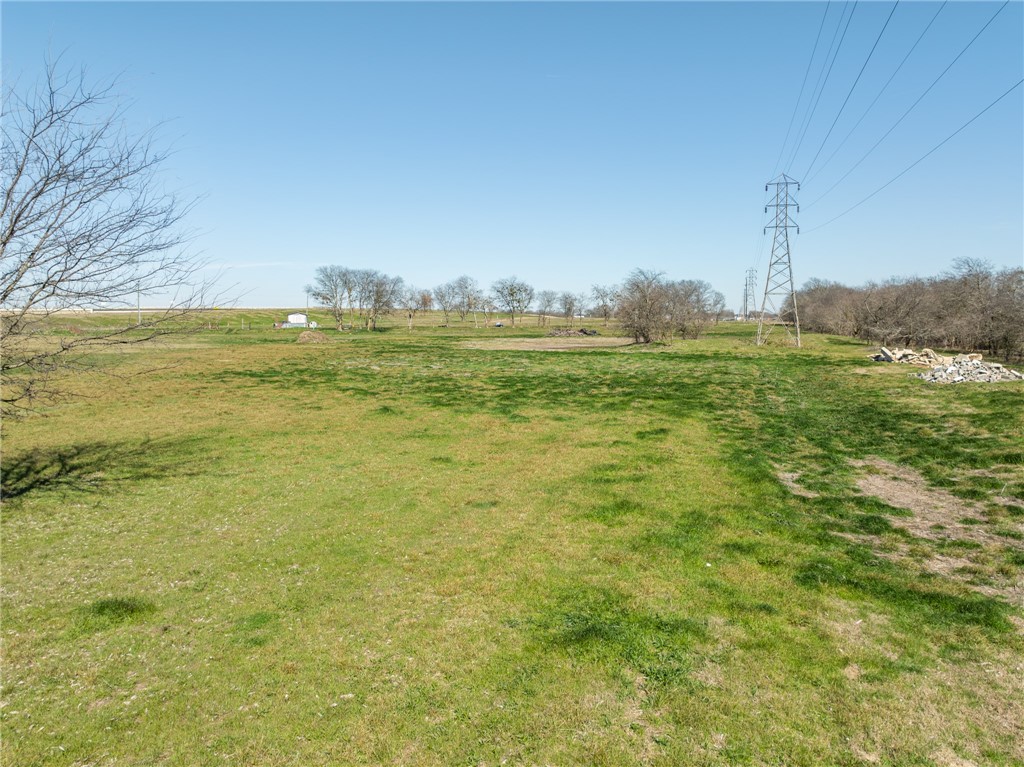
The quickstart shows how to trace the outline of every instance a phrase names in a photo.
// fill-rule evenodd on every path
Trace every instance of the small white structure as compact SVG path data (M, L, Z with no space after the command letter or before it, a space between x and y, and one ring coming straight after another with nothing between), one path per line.
M287 315L287 321L280 323L275 323L275 327L282 328L302 328L309 327L308 317L306 313L298 312ZM315 323L312 324L315 328Z

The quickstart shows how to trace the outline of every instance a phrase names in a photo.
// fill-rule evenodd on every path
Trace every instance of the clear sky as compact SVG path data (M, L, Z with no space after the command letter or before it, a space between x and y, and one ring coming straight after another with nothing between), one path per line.
M168 184L203 199L188 220L200 233L195 246L224 271L245 306L300 306L318 264L376 268L426 288L466 273L484 284L514 273L541 289L585 291L594 283L618 283L634 266L664 270L670 277L707 279L738 308L746 269L757 264L764 280L768 240L761 233L766 182L780 169L803 182L792 263L798 285L814 276L857 284L898 275L939 274L960 256L982 257L1003 268L1024 266L1024 86L1018 88L904 176L843 218L821 226L896 176L1024 77L1024 4L1013 0L884 142L834 190L816 202L903 114L996 12L1002 3L972 2L931 2L831 2L758 3L28 3L2 2L2 62L5 84L37 81L49 55L101 82L116 75L136 129L167 121L159 134L177 150L166 166ZM887 89L831 160L827 162L934 16L934 22ZM795 139L818 81L821 95L799 148ZM828 76L826 52L841 36L850 21ZM833 122L836 127L807 173ZM777 166L791 120L790 141Z

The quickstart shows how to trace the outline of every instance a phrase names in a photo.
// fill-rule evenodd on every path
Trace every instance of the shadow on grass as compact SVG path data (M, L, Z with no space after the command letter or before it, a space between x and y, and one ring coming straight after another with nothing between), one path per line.
M25 497L37 493L58 490L68 492L96 492L126 483L158 478L194 474L198 440L194 438L133 442L88 442L59 448L35 449L12 456L4 456L0 486L0 497L8 501Z
M1010 632L1013 628L1007 616L1011 609L1008 605L994 598L971 594L954 594L942 589L930 588L923 583L910 580L906 574L894 567L886 567L881 563L871 562L859 563L841 555L828 558L820 557L806 562L797 568L793 581L802 586L813 590L826 589L853 592L885 604L892 610L913 616L916 622L939 627L944 626L972 625L998 633ZM862 556L870 559L871 555L863 552Z
M695 641L706 636L706 628L703 623L692 618L660 614L644 608L617 590L582 584L561 590L552 604L531 622L534 635L541 645L566 653L571 656L617 667L624 663L656 684L678 683L688 675L691 669L691 649Z
M139 622L157 611L156 605L151 601L136 597L115 597L100 599L78 610L72 632L76 636L95 633L125 624Z

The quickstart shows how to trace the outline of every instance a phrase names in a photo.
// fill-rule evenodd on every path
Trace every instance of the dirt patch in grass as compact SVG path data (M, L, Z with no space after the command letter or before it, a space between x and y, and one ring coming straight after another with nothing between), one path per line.
M776 475L780 482L793 494L802 497L811 499L819 497L819 493L803 487L798 482L801 477L800 472L786 472L776 467Z
M1019 573L1011 575L993 569L968 556L954 556L932 552L923 557L919 552L915 554L907 543L887 537L883 547L881 535L838 533L842 537L871 547L875 555L888 561L919 569L924 572L958 582L977 592L986 596L1003 598L1013 605L1024 607L1024 580ZM976 558L984 557L988 551L981 549L972 553Z
M912 512L912 516L892 518L892 523L919 537L935 540L950 538L993 544L1004 544L1006 540L989 532L979 525L965 524L962 520L976 518L984 512L981 505L957 497L942 489L930 487L924 477L915 470L877 458L851 461L852 465L865 470L856 480L857 487L864 493L880 499L891 506Z
M466 342L463 348L494 350L523 351L572 351L585 350L593 348L606 348L627 346L632 344L631 340L619 337L599 337L578 337L513 338Z
M876 556L942 578L958 582L981 594L1005 599L1015 605L1024 606L1024 581L1019 568L999 564L1012 550L1024 548L1019 540L990 531L983 504L958 498L945 490L929 486L923 476L913 469L876 458L851 462L863 472L855 481L862 493L878 498L890 506L911 512L910 516L891 516L889 522L914 536L912 540L897 535L840 533L843 537L871 547Z

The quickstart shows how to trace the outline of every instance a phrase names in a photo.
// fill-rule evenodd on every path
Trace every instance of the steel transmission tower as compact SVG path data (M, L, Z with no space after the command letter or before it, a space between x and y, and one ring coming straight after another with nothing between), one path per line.
M750 315L755 308L756 284L756 271L753 267L746 271L745 278L745 284L743 296L743 301L742 316L744 321L749 320Z
M790 251L789 231L792 227L799 231L790 214L790 209L795 208L798 213L799 208L790 191L791 185L800 190L800 183L782 174L766 185L766 192L771 186L775 187L774 200L764 209L774 208L774 222L766 228L774 228L772 251L758 323L756 345L764 344L773 330L781 325L789 342L795 340L795 346L800 347L800 334L795 291L792 274Z

